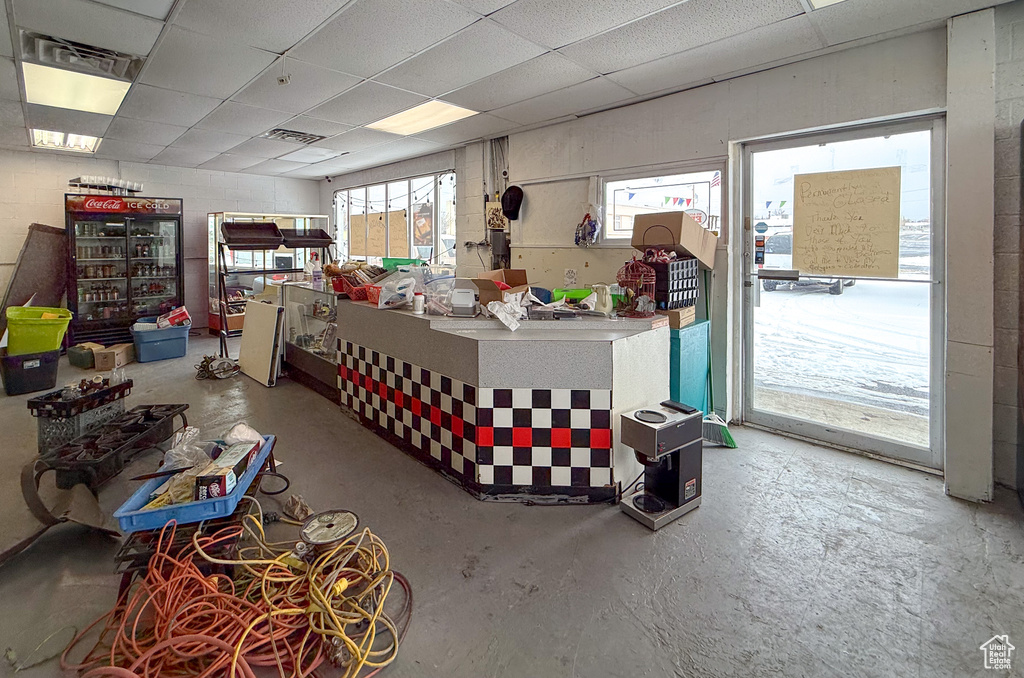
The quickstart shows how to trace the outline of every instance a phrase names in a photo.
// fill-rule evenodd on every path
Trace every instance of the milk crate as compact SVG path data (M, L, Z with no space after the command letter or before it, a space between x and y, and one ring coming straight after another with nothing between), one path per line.
M40 455L44 455L53 450L66 444L76 438L89 432L125 412L124 399L119 399L112 402L70 417L37 417L38 441L38 451Z

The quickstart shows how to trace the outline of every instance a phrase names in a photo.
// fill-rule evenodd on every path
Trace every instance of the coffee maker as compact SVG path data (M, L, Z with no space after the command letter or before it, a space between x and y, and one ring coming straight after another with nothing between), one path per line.
M645 466L641 488L622 498L620 506L625 513L652 530L657 530L699 506L701 501L702 447L702 411L673 401L666 401L657 406L648 407L621 415L621 442L634 450L637 460Z

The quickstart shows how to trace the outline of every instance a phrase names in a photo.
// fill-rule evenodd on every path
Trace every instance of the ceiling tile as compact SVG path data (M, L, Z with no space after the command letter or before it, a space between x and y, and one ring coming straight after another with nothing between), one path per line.
M219 99L173 91L142 84L136 84L131 89L120 109L118 115L136 119L180 125L190 127L206 116L221 103Z
M319 147L314 147L310 146L295 151L280 157L280 159L296 162L309 163L314 163L331 159L339 155L340 151Z
M130 11L160 20L165 20L174 4L174 0L95 0L96 2Z
M203 0L187 2L174 22L195 31L220 38L227 44L241 44L281 53L288 49L326 20L343 4L337 0L291 0L284 2L277 0Z
M168 147L152 158L151 162L155 164L160 164L172 166L189 167L195 167L214 158L218 153L214 151L209 151Z
M304 132L329 137L351 130L352 126L320 119L309 116L297 116L281 124L281 127L291 130Z
M555 53L548 53L490 76L443 96L443 100L477 111L487 111L576 84L593 78L596 74Z
M233 154L237 154L265 158L274 158L299 149L302 145L294 143L268 139L258 138L253 138L234 147L231 150Z
M165 146L152 144L126 141L116 139L104 138L96 152L95 157L128 161L147 162L163 150Z
M409 137L381 146L368 149L364 152L376 154L380 158L388 161L419 156L437 151L441 148L441 144L413 137Z
M368 81L309 111L308 116L353 125L360 125L377 121L393 114L407 109L426 101L427 97Z
M306 166L305 164L280 160L266 160L241 171L244 173L267 175L277 175Z
M520 125L516 123L486 114L480 114L457 122L417 134L415 137L445 145L452 145L462 142L467 142L490 137L510 130Z
M0 101L0 127L11 128L22 128L26 127L24 115L21 103L8 100Z
M5 7L0 6L0 56L9 57L13 57L14 55L10 34L10 28Z
M186 132L171 145L172 148L185 148L199 150L203 150L220 153L236 146L250 138L248 136L232 134L220 131L207 130L194 128Z
M252 136L257 135L279 126L291 116L287 113L265 109L230 101L226 101L212 113L201 120L196 126L200 128L223 131Z
M368 77L405 59L473 23L479 17L445 0L363 0L352 5L302 44L290 51L290 55L302 60L348 73Z
M618 85L604 78L596 78L592 80L493 111L494 115L526 125L561 117L566 115L575 114L634 97L633 93Z
M770 63L824 47L807 18L803 15L756 29L743 34L611 74L607 77L640 94L648 94L686 85L694 84L752 67Z
M149 54L164 24L153 19L107 6L81 0L14 0L14 14L20 27L98 47L144 56Z
M17 71L13 59L0 58L0 99L20 101L21 95L17 75Z
M312 146L326 148L346 152L354 152L400 139L398 135L391 134L365 128L358 128L340 135L314 143Z
M148 61L141 82L168 89L224 99L229 97L274 61L275 56L268 52L229 43L215 38L172 26L155 53Z
M898 2L889 2L877 0L859 0L855 2L842 2L810 13L811 20L821 31L827 41L832 45L874 35L884 31L890 31L970 12L994 5L990 0L902 0Z
M304 178L321 178L342 173L350 169L350 165L345 160L348 156L346 156L308 165L302 168L288 172L286 176L292 176Z
M514 2L516 0L455 0L456 2L478 13L486 15L494 12Z
M804 10L799 0L732 0L728 2L715 2L711 0L691 0L645 18L561 49L561 53L583 65L602 73L614 72L748 31L764 25L802 14Z
M51 107L33 104L27 104L27 125L32 128L101 137L102 138L113 117L98 114Z
M168 145L187 131L188 127L138 120L116 115L103 137L107 139L115 139L124 141L159 145L162 147Z
M540 55L544 49L508 31L489 20L483 19L448 40L405 62L375 79L382 82L432 96L437 96Z
M283 69L280 62L276 63L242 91L232 97L232 100L264 108L299 113L319 104L358 84L362 79L293 59L286 59ZM289 84L279 85L277 79L284 72L290 76Z
M583 2L576 0L520 0L493 14L492 19L516 32L551 48L557 48L621 25L679 2L675 0L594 0Z
M203 169L237 172L262 162L262 158L231 154L221 154L198 166Z

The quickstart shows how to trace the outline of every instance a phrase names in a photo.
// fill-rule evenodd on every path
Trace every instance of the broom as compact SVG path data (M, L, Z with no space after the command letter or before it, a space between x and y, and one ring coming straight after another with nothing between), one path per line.
M728 448L737 448L736 442L728 429L727 423L714 411L713 384L713 366L710 328L711 324L710 301L710 288L708 280L708 273L706 269L703 273L705 292L705 310L709 325L708 340L708 381L709 413L702 419L702 436L705 441L721 445Z

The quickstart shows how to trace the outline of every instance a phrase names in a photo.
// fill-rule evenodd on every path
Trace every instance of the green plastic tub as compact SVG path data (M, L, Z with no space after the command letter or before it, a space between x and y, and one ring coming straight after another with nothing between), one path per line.
M417 266L421 265L423 261L419 259L407 258L391 258L387 257L383 259L383 268L388 271L395 271L400 266L410 265Z
M13 356L17 355L38 353L60 349L63 338L73 314L68 309L47 307L16 307L7 307L6 314L8 325L8 355ZM41 318L44 313L54 314L59 317L52 319Z

